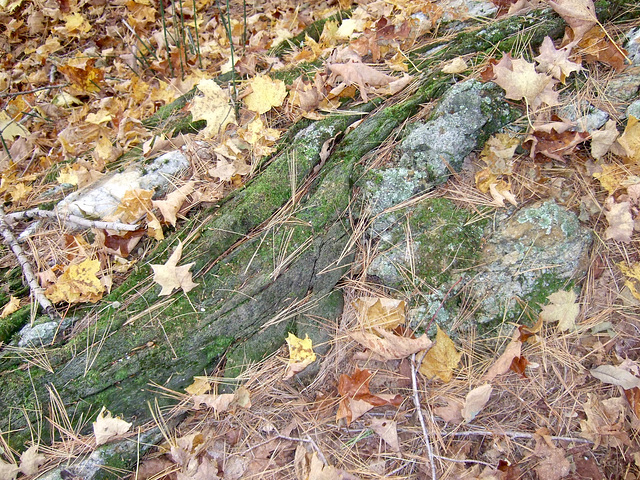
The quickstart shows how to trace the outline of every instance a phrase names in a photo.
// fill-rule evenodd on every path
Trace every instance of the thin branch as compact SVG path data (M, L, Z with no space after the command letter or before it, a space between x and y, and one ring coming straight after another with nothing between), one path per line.
M16 221L23 220L29 218L49 218L56 219L62 222L69 222L81 227L90 228L124 231L136 231L140 226L133 224L128 224L117 222L110 222L90 220L85 218L70 214L65 215L61 215L53 211L42 210L38 209L32 209L21 212L17 212L5 215L7 223L11 224Z
M52 304L44 295L44 290L39 284L33 272L33 269L29 261L15 237L5 218L4 210L0 206L0 231L6 243L11 249L16 257L22 269L23 274L33 296L48 316L54 319L60 318Z
M18 92L10 93L4 93L0 94L0 98L14 98L22 95L34 93L45 90L49 90L59 88L63 88L71 84L69 82L64 84L53 85L45 86L41 87L30 90Z
M507 436L514 439L522 438L529 439L534 439L535 434L523 432L509 431L500 431L494 432L486 430L474 430L472 431L466 431L443 433L442 437L451 436L503 436ZM550 436L549 439L556 441L561 441L592 444L595 442L582 438L558 436Z
M416 356L414 352L411 358L411 365L413 397L413 402L421 425L424 442L426 446L431 469L432 480L437 480L435 465L435 460L432 448L422 412L417 388L416 367Z

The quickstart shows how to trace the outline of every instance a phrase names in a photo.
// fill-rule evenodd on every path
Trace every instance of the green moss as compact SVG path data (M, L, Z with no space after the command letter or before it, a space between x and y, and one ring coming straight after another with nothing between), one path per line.
M470 223L473 213L455 206L452 201L442 198L428 200L419 205L409 218L409 226L413 232L423 232L413 237L417 244L416 265L418 276L434 285L448 285L451 279L452 272L470 269L477 264L479 256L479 248L488 219Z
M22 328L30 320L31 310L30 305L26 305L4 319L0 319L0 342L7 343L11 340L12 336Z

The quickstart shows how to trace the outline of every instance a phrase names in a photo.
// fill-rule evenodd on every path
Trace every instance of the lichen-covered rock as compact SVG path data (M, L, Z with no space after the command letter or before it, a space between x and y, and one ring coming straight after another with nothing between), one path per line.
M151 190L155 193L166 193L166 189L171 183L169 179L183 176L190 166L189 160L181 151L177 150L165 154L155 159L145 166L138 165L124 172L111 174L106 176L89 187L70 194L58 204L57 211L63 214L70 214L92 219L101 219L113 213L116 209L127 191L138 189Z
M72 319L68 317L61 322L55 321L47 321L33 325L29 324L25 325L20 331L18 345L20 347L38 347L51 344L55 339L56 334L61 333L71 325Z
M505 102L502 90L492 83L483 84L474 80L469 80L453 86L447 91L427 122L412 125L407 128L409 132L398 147L393 164L372 170L367 174L362 182L362 195L374 215L398 204L421 192L426 191L446 181L453 171L460 171L464 158L485 141L490 136L519 115Z
M396 212L399 220L379 236L377 251L367 270L368 274L395 291L404 293L411 306L410 318L413 328L426 325L435 314L435 322L454 332L453 321L457 319L459 328L466 328L460 321L463 307L456 295L465 290L466 308L473 307L474 315L467 318L480 326L481 331L505 321L515 320L522 311L520 300L535 309L546 302L546 297L557 290L571 287L586 271L588 253L592 240L591 230L580 225L576 215L552 201L541 202L520 210L499 214L495 221L474 217L473 213L455 206L452 201L442 198L431 198Z
M478 323L485 323L496 319L512 321L521 310L517 308L517 299L540 304L545 302L547 296L557 290L568 287L586 272L588 252L592 241L592 232L580 224L575 214L552 201L537 203L500 219L495 224L497 229L488 236L482 252L481 265L471 287L472 294L481 305L475 318Z
M402 290L405 286L410 290L417 286L426 284L440 288L447 288L460 277L455 272L467 269L476 265L486 221L470 222L472 212L459 208L450 200L443 198L431 198L396 212L396 216L401 219L379 237L378 254L372 261L366 273L378 277L385 285Z

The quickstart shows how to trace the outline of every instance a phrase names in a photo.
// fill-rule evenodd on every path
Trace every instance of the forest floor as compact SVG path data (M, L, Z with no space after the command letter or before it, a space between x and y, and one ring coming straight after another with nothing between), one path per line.
M550 197L571 209L596 233L590 263L578 298L550 298L545 311L528 310L529 317L487 339L471 329L453 339L439 333L435 344L449 373L428 380L420 371L424 353L380 362L364 356L352 333L361 327L362 313L357 307L359 297L380 298L387 315L404 317L404 305L356 271L343 281L345 312L336 325L330 324L331 347L311 385L283 377L296 361L293 349L304 350L296 360L304 365L310 345L293 343L242 373L243 387L234 394L218 394L224 372L196 378L187 392L157 391L178 401L173 410L158 412L156 419L166 439L129 472L113 470L112 475L137 479L291 478L301 480L373 478L512 479L640 479L640 316L640 125L627 108L638 97L639 67L622 47L640 18L598 25L587 0L562 0L553 7L568 24L566 38L543 45L528 45L526 31L509 59L478 52L440 66L447 74L496 82L522 110L525 129L516 142L497 136L491 153L475 154L476 175L458 175L433 194L455 200L461 207L503 209ZM34 208L47 209L65 195L133 162L132 148L147 158L204 139L215 144L216 156L194 165L192 176L176 185L182 193L162 205L144 190L131 191L112 221L141 222L144 228L116 242L58 224L29 231L26 251L41 286L63 316L68 305L95 301L123 281L134 262L142 262L155 243L182 226L190 211L213 203L249 181L262 160L275 151L282 132L302 119L317 120L344 107L380 95L393 102L419 73L409 54L444 37L454 23L461 29L542 6L499 0L498 12L450 2L394 1L272 1L224 5L203 0L170 3L145 0L0 0L0 63L0 157L2 218ZM28 453L12 451L0 435L1 478L32 478L96 449L96 439L66 428L63 418L49 416L61 438L52 445L36 437ZM607 124L581 130L559 113L568 96L590 102L609 115ZM197 86L202 94L184 107L197 127L147 123L149 118ZM2 291L3 318L34 300L20 282L7 282ZM91 293L72 279L69 266L95 261ZM8 244L1 247L0 267L5 275L22 271ZM123 429L127 419L111 420L104 429L133 440L141 433ZM608 89L612 84L632 92L624 99ZM168 428L168 419L187 412L179 426ZM382 162L395 145L389 141L378 152ZM308 26L337 14L336 20L321 23L314 35ZM358 260L367 257L367 245L356 244ZM363 68L347 71L344 57ZM224 76L223 89L210 80Z

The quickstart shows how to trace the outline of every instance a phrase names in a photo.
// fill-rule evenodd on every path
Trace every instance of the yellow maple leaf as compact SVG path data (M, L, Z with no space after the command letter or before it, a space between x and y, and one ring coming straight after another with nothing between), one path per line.
M137 189L127 191L124 195L114 214L117 217L126 223L134 223L142 216L151 210L152 206L152 197L154 192L151 190L145 190Z
M622 184L626 176L626 172L622 168L617 165L602 164L600 167L602 171L601 172L597 171L593 173L593 177L597 178L601 184L608 192L611 196L618 189L623 187Z
M290 378L304 369L316 360L316 356L313 350L312 340L305 334L305 339L301 339L290 332L286 340L289 348L289 362L284 377L286 379Z
M428 350L422 362L419 370L426 378L431 379L436 377L446 383L450 382L452 378L454 369L458 366L463 353L457 351L453 342L447 334L437 325L437 334L434 346Z
M268 112L271 108L281 106L287 94L286 85L282 80L272 80L270 77L261 75L254 78L249 84L252 90L250 94L245 97L245 104L249 110L262 114Z
M205 95L201 97L200 96L193 98L191 111L193 120L197 120L201 119L206 120L207 126L201 131L201 135L205 138L212 138L223 132L228 124L236 123L235 114L229 97L214 80L208 79L203 79L198 83L197 88Z
M186 293L190 291L197 286L192 280L192 273L188 271L196 263L194 262L178 267L177 265L181 258L183 246L181 241L178 246L164 265L151 265L154 275L153 280L160 285L162 289L158 296L170 295L176 289L181 289Z
M636 117L632 115L629 115L627 125L623 134L618 138L617 143L621 146L624 151L624 154L630 162L640 163L640 123Z
M192 395L200 395L204 394L211 389L211 385L206 377L200 376L195 376L193 383L185 388L186 392Z
M89 302L94 303L101 299L104 291L104 287L96 275L100 268L100 262L97 260L86 259L79 264L69 265L63 274L59 277L54 285L49 286L45 292L46 297L54 303L64 301L71 304L72 303Z
M356 313L360 324L363 328L370 329L378 327L391 330L400 325L404 324L406 319L405 312L405 301L380 297L360 297L353 303L356 309Z
M29 133L22 125L16 122L5 112L1 110L0 115L0 132L2 132L2 136L5 140L12 141L18 136L27 137Z
M558 322L557 329L562 332L575 329L575 321L579 313L579 305L576 303L577 297L574 291L557 291L547 297L551 304L543 307L540 315L542 319L548 322Z
M1 313L0 314L0 318L5 318L19 309L20 305L20 299L13 296L11 296L9 302L7 302L3 308Z
M634 297L640 300L640 263L636 263L628 266L623 262L617 264L620 270L627 278L625 281L625 286L630 290Z
M24 184L25 183L20 182L11 187L7 189L7 190L11 196L11 201L16 202L24 198L32 191L32 187Z
M59 184L63 184L78 185L79 180L76 172L73 165L67 165L61 169L56 179Z
M76 12L71 14L63 15L63 19L65 22L65 26L68 33L79 33L83 34L88 32L91 30L91 26L85 17L80 13Z

